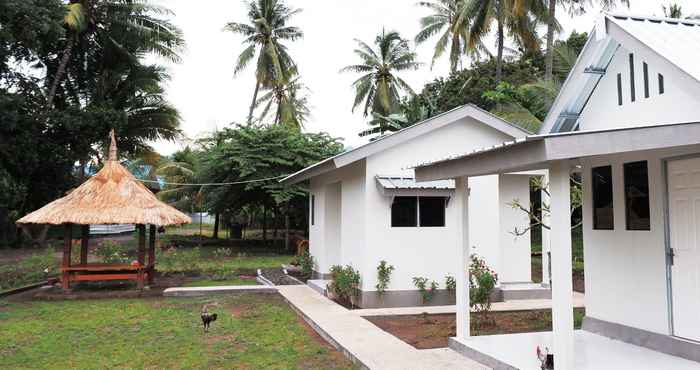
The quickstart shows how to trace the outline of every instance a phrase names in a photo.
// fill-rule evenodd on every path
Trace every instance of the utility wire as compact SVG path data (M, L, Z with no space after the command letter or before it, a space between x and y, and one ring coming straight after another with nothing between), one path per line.
M233 182L219 183L184 183L164 182L156 180L150 180L136 179L141 182L164 184L166 185L187 186L220 186L242 184L258 182L274 180L286 177L289 175L280 175L280 176L251 180Z

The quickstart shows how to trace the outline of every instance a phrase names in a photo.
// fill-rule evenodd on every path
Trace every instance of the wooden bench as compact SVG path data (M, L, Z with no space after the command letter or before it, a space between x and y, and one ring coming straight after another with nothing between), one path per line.
M96 281L119 280L130 280L137 281L137 285L142 289L145 278L151 281L154 273L154 266L152 265L110 264L80 264L61 268L62 274L67 282L76 281Z

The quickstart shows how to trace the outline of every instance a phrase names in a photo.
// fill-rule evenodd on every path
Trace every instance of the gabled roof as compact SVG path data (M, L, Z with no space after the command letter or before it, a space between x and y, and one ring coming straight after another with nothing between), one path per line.
M579 117L606 71L608 66L619 47L627 43L640 45L647 48L654 54L676 67L678 71L696 82L700 81L700 33L700 22L691 20L602 13L577 61L565 82L541 128L539 133L561 132L575 130Z
M281 180L280 183L294 184L322 174L351 164L383 151L464 118L470 117L514 138L526 136L529 132L471 104L467 104L453 109L398 131L392 134L381 137L376 140L322 161L301 170Z

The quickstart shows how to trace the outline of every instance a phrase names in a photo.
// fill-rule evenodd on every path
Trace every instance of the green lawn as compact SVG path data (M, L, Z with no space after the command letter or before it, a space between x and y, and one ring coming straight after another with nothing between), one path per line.
M89 369L104 368L213 369L223 368L268 369L333 369L353 369L352 364L338 352L324 344L305 326L279 295L242 295L201 298L175 298L87 300L19 303L0 303L0 368L7 369ZM203 333L199 316L202 304L218 302L218 306L210 308L210 312L217 312L219 317L207 335Z

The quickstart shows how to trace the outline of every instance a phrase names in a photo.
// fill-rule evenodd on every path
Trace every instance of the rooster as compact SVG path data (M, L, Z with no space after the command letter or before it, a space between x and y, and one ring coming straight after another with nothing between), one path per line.
M200 316L203 323L204 333L208 332L211 323L217 320L217 314L215 313L209 313L208 310L208 305L204 305L200 313Z

